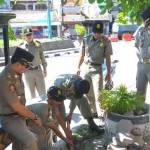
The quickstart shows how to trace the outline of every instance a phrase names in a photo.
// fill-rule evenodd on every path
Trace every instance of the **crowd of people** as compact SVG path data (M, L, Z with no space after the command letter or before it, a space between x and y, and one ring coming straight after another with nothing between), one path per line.
M111 81L111 56L113 52L111 43L109 39L103 35L103 23L100 21L96 21L92 28L93 34L89 35L83 39L81 51L76 74L64 74L57 76L53 83L46 92L44 78L47 74L47 64L44 56L42 47L40 42L33 39L32 30L28 28L24 30L25 42L20 44L16 49L11 59L11 63L6 66L2 71L0 75L0 120L2 128L5 132L9 134L12 142L12 150L50 150L52 146L52 140L54 134L63 140L66 144L69 150L74 150L74 146L71 128L70 126L74 110L77 105L81 113L88 123L90 130L94 131L100 134L104 133L104 126L99 126L94 122L93 118L103 117L98 101L100 92L103 88L103 74L102 65L106 60L106 65L107 71L105 79L107 82ZM149 72L150 56L150 8L149 8L141 14L144 22L144 27L140 28L136 35L135 42L139 52L138 54L139 58L137 74L137 91L145 94L146 92L147 83L150 82ZM39 95L47 95L47 98L45 102L37 103L30 105L26 105L25 90L22 78L23 73L25 76L25 80L32 98L36 98L36 89ZM64 102L65 99L70 99L70 107L69 114L66 113ZM63 130L63 134L59 127Z

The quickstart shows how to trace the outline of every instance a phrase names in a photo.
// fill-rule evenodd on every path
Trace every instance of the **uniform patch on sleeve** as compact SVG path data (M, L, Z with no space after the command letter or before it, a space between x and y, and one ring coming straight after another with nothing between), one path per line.
M14 84L10 84L9 86L9 90L12 92L16 92L16 88Z

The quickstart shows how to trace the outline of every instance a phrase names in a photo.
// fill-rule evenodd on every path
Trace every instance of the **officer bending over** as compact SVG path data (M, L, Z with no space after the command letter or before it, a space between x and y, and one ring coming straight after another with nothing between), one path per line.
M62 91L63 96L64 94L65 99L67 99L71 100L70 105L70 111L68 117L67 115L67 120L70 124L73 112L76 106L78 106L79 109L84 118L88 120L87 121L91 130L93 130L99 133L103 133L104 132L104 128L100 127L97 126L93 120L92 113L88 102L88 98L83 94L87 94L89 92L90 86L88 81L83 79L77 75L71 74L62 74L64 75L60 75L55 79L54 84L54 86L59 87ZM66 118L65 107L63 102L63 104L60 108L60 111L64 118Z

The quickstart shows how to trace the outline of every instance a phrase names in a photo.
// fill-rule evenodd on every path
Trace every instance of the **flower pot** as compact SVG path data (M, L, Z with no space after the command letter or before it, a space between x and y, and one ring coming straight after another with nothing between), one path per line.
M115 113L109 113L107 114L106 123L106 128L108 136L111 137L115 135L118 131L117 132L118 128L118 123L122 120L129 122L130 120L133 125L133 127L137 127L140 128L143 134L144 137L146 133L147 135L149 131L149 105L146 105L146 113L142 115L136 116L132 116L122 115Z

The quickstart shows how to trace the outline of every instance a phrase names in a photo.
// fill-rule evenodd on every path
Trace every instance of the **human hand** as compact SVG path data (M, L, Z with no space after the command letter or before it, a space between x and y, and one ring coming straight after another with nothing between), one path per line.
M68 150L74 150L74 145L71 145L67 144Z
M69 114L66 118L66 120L70 125L72 117L72 116L69 112Z
M80 69L78 69L76 73L79 77L80 74Z
M38 116L37 118L33 120L35 124L39 127L42 127L42 122L40 118Z
M111 75L108 71L105 77L105 81L111 81Z
M45 69L44 71L44 77L48 76L47 75L47 71Z
M66 143L68 148L68 150L74 150L74 146L73 141L74 140L66 139Z

